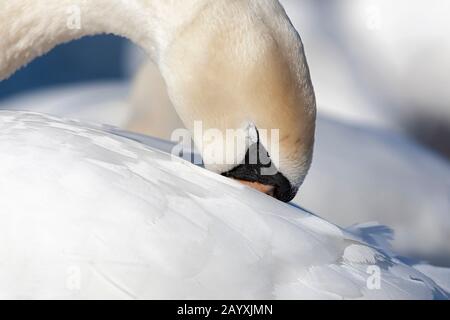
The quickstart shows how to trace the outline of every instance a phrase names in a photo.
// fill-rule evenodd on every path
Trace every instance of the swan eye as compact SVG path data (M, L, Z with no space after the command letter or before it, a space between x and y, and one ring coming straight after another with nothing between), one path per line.
M288 202L294 198L298 189L294 187L284 175L276 169L271 160L269 154L264 147L258 142L249 147L243 162L229 171L222 173L223 176L235 179L253 188L272 196L281 201ZM263 174L266 172L272 172L272 174Z

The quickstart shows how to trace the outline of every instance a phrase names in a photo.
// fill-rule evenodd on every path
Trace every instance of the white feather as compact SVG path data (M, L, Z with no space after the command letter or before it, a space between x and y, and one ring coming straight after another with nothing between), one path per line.
M134 141L74 122L30 113L0 112L0 121L0 298L209 298L370 298L443 298L447 295L430 279L377 249L371 249L354 235L301 210L273 199L232 181ZM380 290L368 290L366 268L375 261L367 258L367 251L383 257ZM349 258L349 252L357 243L362 258Z

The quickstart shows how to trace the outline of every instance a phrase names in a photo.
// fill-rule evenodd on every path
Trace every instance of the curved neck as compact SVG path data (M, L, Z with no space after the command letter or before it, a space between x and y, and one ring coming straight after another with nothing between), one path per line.
M48 0L44 1L28 0L0 0L0 80L7 78L19 68L35 58L48 52L57 45L86 36L106 33L126 37L146 50L154 59L158 59L159 51L171 37L174 28L178 27L196 11L195 7L205 0L94 0ZM184 14L179 16L175 12L175 7Z
M298 187L302 182L310 163L315 129L315 97L301 40L278 0L41 0L0 0L0 80L6 78L22 65L47 52L57 45L83 36L104 33L111 33L128 38L146 50L158 65L166 83L171 100L186 127L192 130L196 121L201 120L204 129L213 128L225 133L227 129L242 129L251 124L260 129L279 130L279 161L274 161L275 166L288 177L293 185ZM220 173L224 172L225 165L210 168ZM193 137L197 145L201 145L204 136ZM270 142L268 138L261 140L266 149ZM213 145L215 150L222 150L219 142ZM239 155L245 155L245 149L241 147ZM205 162L211 163L204 152Z

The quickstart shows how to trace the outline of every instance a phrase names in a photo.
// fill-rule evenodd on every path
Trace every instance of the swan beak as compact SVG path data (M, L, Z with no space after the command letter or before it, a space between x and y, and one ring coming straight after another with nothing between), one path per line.
M284 202L289 202L294 198L298 190L298 187L292 185L288 179L280 172L276 169L270 159L270 157L263 145L258 142L248 148L244 161L239 165L228 171L221 174L224 176L236 180L245 185L264 193ZM268 174L264 175L262 171L265 167L265 169L273 168L272 174ZM255 159L254 157L250 157L250 154L256 154L257 163L252 164L250 159ZM274 175L273 172L277 172Z
M261 183L256 182L252 182L238 179L234 179L245 185L252 188L257 190L270 196L275 197L275 187L270 185L266 185Z

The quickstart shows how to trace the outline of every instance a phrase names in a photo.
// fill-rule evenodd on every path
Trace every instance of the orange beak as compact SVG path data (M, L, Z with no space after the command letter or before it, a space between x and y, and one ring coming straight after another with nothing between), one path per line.
M275 187L270 185L266 185L256 182L251 182L243 180L236 179L236 180L245 185L264 193L268 195L273 197L274 195L274 193Z

